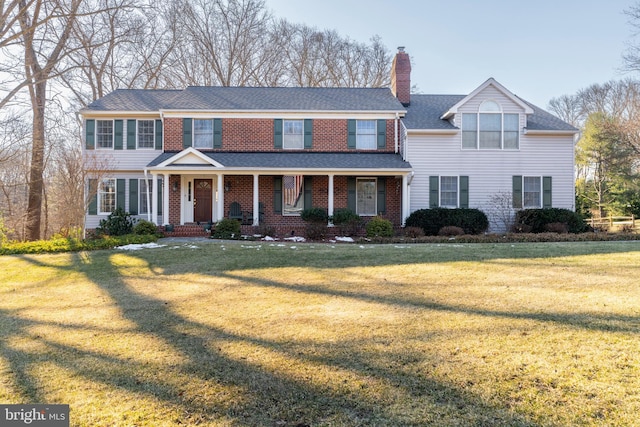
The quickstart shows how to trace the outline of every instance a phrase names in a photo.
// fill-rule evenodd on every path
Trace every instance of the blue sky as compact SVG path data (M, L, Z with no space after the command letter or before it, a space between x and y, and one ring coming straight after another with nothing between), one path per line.
M365 43L374 35L378 35L391 52L395 54L397 46L405 46L412 59L412 84L417 84L421 93L442 94L468 94L491 76L519 96L545 109L550 99L566 94L572 94L590 85L632 76L640 78L639 74L625 74L620 71L626 45L632 41L633 30L624 11L638 2L633 0L541 0L531 1L509 0L460 0L452 2L424 0L266 0L266 7L277 17L323 29L336 29L341 35Z

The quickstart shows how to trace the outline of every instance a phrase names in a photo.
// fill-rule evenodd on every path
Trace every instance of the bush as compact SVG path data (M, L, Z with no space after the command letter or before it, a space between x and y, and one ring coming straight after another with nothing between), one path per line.
M489 222L487 216L481 211L477 209L461 208L454 209L440 208L434 208L430 209L423 209L415 211L406 219L406 226L411 227L421 227L426 235L431 236L436 236L443 227L452 226L460 227L464 230L464 234L480 234L485 232L489 226Z
M300 215L301 219L306 222L321 223L328 224L328 215L325 209L317 207L313 207L303 210Z
M133 230L133 220L130 214L126 212L120 207L118 207L105 219L100 220L99 225L96 229L96 234L100 235L117 236L131 234Z
M152 222L142 219L137 221L133 229L134 234L139 235L157 235L158 231L157 226Z
M588 227L581 215L568 209L554 208L546 208L542 209L529 209L521 210L516 213L515 225L514 229L530 227L530 232L535 233L542 233L548 231L547 227L551 224L557 223L564 224L569 233L579 233L588 231Z
M414 238L424 237L425 234L423 229L419 227L405 227L404 231L404 235L407 237Z
M548 232L560 234L564 234L568 233L568 228L566 224L557 222L556 223L552 223L545 225L545 231Z
M318 241L323 239L326 237L327 229L327 224L323 222L311 222L306 225L305 231L305 235L307 239L314 240Z
M130 244L138 244L155 242L158 237L147 235L137 235L129 234L121 236L104 236L100 238L82 240L74 238L61 238L46 240L23 242L11 242L0 248L0 255L17 254L27 254L50 253L69 252L108 249L118 246Z
M367 237L389 237L393 236L393 224L388 220L378 216L374 217L367 223L365 228Z
M212 233L212 237L218 239L239 239L241 234L241 226L239 221L235 219L228 218L224 218L216 224L214 231Z
M362 225L362 219L358 214L347 208L335 210L332 220L332 223L337 226L341 235L346 236L350 236L358 234L359 229Z
M441 228L438 233L439 236L456 236L465 235L464 231L461 227L453 226L446 226L442 228Z

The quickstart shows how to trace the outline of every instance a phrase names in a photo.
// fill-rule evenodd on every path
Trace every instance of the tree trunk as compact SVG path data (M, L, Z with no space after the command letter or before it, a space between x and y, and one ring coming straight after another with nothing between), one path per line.
M34 90L30 91L31 101L33 116L33 137L29 183L27 217L27 226L26 235L27 240L39 240L41 236L42 201L45 146L45 124L46 80L43 80L35 84Z

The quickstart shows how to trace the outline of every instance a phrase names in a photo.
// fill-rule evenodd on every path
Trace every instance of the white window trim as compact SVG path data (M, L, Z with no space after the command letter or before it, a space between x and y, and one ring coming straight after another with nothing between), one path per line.
M137 119L136 122L136 148L140 150L155 150L155 141L156 137L155 120L153 119ZM143 121L148 121L152 122L152 143L150 147L141 147L140 144L139 121L140 122Z
M375 177L356 177L356 213L361 216L368 217L372 217L378 214L377 210L378 204L377 200L378 190L378 179ZM358 186L358 180L373 180L375 185L374 192L374 201L373 203L374 209L373 213L360 213L359 207Z
M300 150L304 149L304 136L305 132L304 125L304 120L300 119L282 119L282 148L286 150ZM300 127L301 131L299 135L300 136L300 142L299 146L293 147L288 147L286 143L287 140L286 135L297 135L299 134L290 134L286 133L286 122L299 122L301 126Z
M115 144L115 120L111 119L112 120L106 119L104 120L100 119L96 119L95 124L95 150L114 150ZM100 122L111 122L111 142L110 147L103 147L99 145L99 141L98 124Z
M533 175L522 175L522 209L541 209L543 206L543 176ZM538 190L539 198L539 205L536 206L532 205L526 205L525 200L526 202L525 191L525 178L537 178L539 181L539 192Z
M112 194L110 193L102 191L103 185L105 181L113 181L114 192L112 193L114 198L114 210L117 208L117 178L104 178L99 181L97 192L97 215L110 215L113 211L107 211L103 210L102 195L105 194Z
M193 148L198 149L214 149L214 136L215 132L214 125L215 127L214 118L201 118L197 119L192 119L192 144ZM209 143L209 145L205 146L196 146L196 132L195 127L196 121L207 121L211 122L211 137Z
M459 208L460 204L460 175L440 175L439 178L439 198L438 203L439 201L439 207L444 208L452 209ZM448 177L456 178L456 206L444 205L442 204L443 196L442 198L443 190L442 179L445 178L450 178Z
M462 129L462 125L460 126L461 130L460 132L461 136L461 150L468 150L497 151L501 150L514 151L520 151L520 135L521 131L520 126L520 113L505 113L499 102L490 99L482 102L475 113L471 112L461 112L460 119L462 123L463 118L463 114L471 114L475 115L476 123L476 135L475 148L465 147L462 144L462 135L464 132ZM480 139L482 131L480 124L480 114L485 115L489 115L491 114L500 115L500 148L484 148L480 146ZM518 139L516 148L505 148L504 144L505 124L505 115L517 115L518 129L517 128ZM483 111L483 105L488 105L490 104L494 104L500 109L497 111L491 110Z
M377 150L377 120L356 120L356 150ZM372 147L363 147L360 145L361 138L360 140L361 133L358 132L359 129L358 124L362 122L373 122L373 143ZM371 135L369 134L361 134L364 135Z

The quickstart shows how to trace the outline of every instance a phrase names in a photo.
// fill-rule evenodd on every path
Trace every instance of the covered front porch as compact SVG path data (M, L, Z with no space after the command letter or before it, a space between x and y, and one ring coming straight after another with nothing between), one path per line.
M323 207L331 217L337 209L348 208L364 217L382 215L401 227L409 213L409 197L412 172L410 165L394 153L309 153L305 152L245 153L201 152L192 148L188 148L178 153L165 153L148 165L144 173L163 180L162 211L169 214L163 216L163 223L175 225L216 223L224 218L238 219L245 226L268 226L286 229L303 225L300 215L301 210L311 207ZM152 197L151 221L158 224L158 197Z

